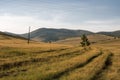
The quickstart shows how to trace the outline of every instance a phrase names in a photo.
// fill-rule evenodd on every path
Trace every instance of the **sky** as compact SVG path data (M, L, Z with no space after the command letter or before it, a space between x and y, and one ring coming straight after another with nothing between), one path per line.
M111 31L120 30L120 0L0 0L0 31L4 31L21 34L24 33L28 32L28 27L31 26L31 29L32 31L39 28L55 28L59 29L62 28L71 29L78 30L76 29L83 30L87 30L95 32L104 31Z

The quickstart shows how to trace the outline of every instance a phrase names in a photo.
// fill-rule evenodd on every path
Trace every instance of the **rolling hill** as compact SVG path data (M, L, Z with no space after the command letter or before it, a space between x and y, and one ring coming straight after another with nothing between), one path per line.
M115 38L110 36L99 34L92 34L87 36L90 42L93 43L99 43L105 41L113 40ZM63 44L67 44L72 45L70 44L75 45L79 45L81 41L81 38L79 37L75 37L73 38L69 38L62 40L56 41L55 43Z
M87 34L92 34L94 33L89 31L83 30L76 30L62 29L57 29L45 28L41 28L39 29L38 29L34 31L31 32L31 37L33 40L42 41L48 42L49 41L55 41L64 39L72 37L76 37L80 36L84 34L89 35ZM23 37L27 38L28 36L27 32L26 34L22 34Z
M98 34L101 34L111 36L116 37L120 37L120 30L116 31L110 32L98 32Z
M46 28L40 28L36 30L31 32L31 39L37 41L42 41L46 42L53 41L63 40L68 38L79 37L84 34L88 35L93 34L100 34L109 36L114 37L120 37L120 30L112 32L100 32L96 33L84 30L74 30L64 29L60 29ZM28 33L24 33L26 34L22 34L21 36L27 38L28 37Z
M112 32L100 32L96 33L84 30L74 30L64 29L60 29L46 28L40 28L36 30L35 30L30 33L31 36L31 40L38 41L48 42L53 41L51 42L56 41L63 40L64 41L66 39L73 38L74 39L78 37L78 39L81 35L85 34L88 35L92 35L92 33L95 37L93 38L97 39L101 39L99 40L104 39L102 40L109 39L106 37L110 36L116 38L116 37L120 37L120 30ZM28 38L28 33L17 35L19 34L16 34L8 32L4 32L5 35L10 36L15 38L19 38L26 39ZM92 41L93 43L96 41ZM1 33L3 33L2 31Z
M27 39L25 38L20 36L20 35L8 32L0 32L0 39L10 39L14 38L23 39Z

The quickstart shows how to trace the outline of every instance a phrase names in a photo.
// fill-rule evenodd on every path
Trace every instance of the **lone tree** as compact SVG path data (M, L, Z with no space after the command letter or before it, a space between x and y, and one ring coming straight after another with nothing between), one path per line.
M81 43L82 47L85 47L90 45L90 43L88 39L84 33L81 37L82 42Z

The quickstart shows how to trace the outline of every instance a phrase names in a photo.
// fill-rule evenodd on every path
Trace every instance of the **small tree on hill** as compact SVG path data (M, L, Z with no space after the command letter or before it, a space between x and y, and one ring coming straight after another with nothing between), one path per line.
M90 45L90 43L88 39L85 34L84 35L83 34L81 38L82 42L81 43L82 47L85 47Z

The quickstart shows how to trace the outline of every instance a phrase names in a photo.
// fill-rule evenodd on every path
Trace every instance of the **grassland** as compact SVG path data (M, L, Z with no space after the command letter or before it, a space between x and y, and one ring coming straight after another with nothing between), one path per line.
M52 43L46 43L30 41L32 42L29 44L28 45L26 40L2 36L0 36L0 80L118 80L120 79L119 74L120 76L120 58L119 60L120 54L120 39L113 40L109 40L103 41L99 43L93 44L90 49L89 47L85 49L81 47L78 45L72 45L73 43L71 45Z
M114 37L104 35L100 34L94 34L86 36L88 37L90 42L93 43L99 43L104 41L108 41L114 39ZM62 40L57 41L56 43L60 44L73 45L78 45L80 43L81 39L80 37L72 37L74 38L69 38Z

